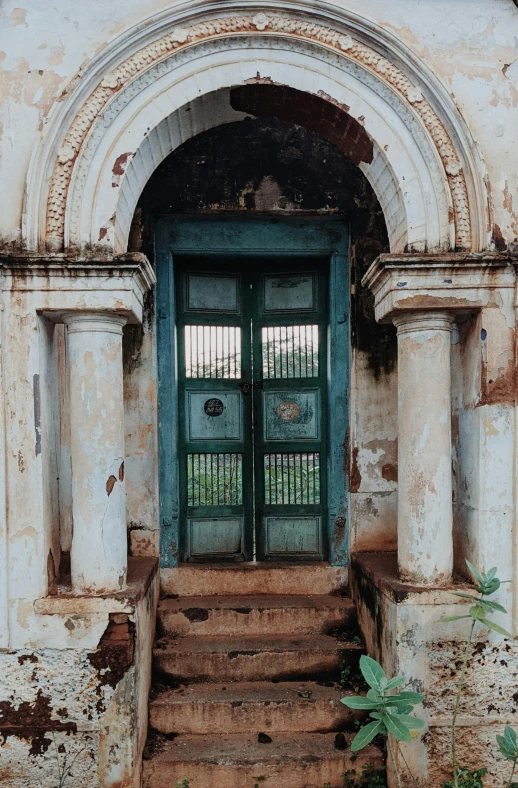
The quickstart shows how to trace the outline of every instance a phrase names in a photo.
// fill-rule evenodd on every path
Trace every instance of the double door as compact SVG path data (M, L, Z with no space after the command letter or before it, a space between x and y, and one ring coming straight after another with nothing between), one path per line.
M327 268L325 259L306 261L241 259L229 263L217 257L200 259L186 258L177 262L176 296L178 367L180 519L183 560L318 560L324 556L323 531L326 508Z

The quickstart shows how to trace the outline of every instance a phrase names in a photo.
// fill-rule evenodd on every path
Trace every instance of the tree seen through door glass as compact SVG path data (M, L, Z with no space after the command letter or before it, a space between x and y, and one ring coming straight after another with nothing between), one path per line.
M264 456L265 488L265 503L273 505L312 504L320 504L320 453L269 453Z
M185 374L187 378L224 379L236 379L241 377L241 328L233 326L193 325L186 325L184 329L185 349Z
M201 454L187 454L188 506L201 506L242 505L242 456L238 454L214 454L205 453Z
M262 328L262 351L263 377L266 379L318 377L318 348L319 342L318 325L289 325L287 326L270 326Z

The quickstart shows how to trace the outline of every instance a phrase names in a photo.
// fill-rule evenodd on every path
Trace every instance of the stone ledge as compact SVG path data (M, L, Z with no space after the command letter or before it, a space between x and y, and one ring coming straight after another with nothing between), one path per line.
M398 605L449 605L466 604L466 601L454 595L456 591L472 592L474 587L464 581L454 582L447 586L419 586L402 582L398 578L396 552L361 552L351 554L351 571L369 580L379 592Z
M117 593L101 594L95 596L74 594L68 589L53 596L49 596L35 600L34 605L34 611L40 615L77 615L88 614L133 613L141 600L147 593L158 570L158 557L129 557L128 562L128 579L126 589Z
M396 314L416 310L450 310L454 313L477 310L494 305L494 292L515 288L518 255L509 253L503 254L491 252L478 253L451 253L422 255L408 254L382 254L372 264L362 279L362 285L370 289L374 295L376 321L390 323Z

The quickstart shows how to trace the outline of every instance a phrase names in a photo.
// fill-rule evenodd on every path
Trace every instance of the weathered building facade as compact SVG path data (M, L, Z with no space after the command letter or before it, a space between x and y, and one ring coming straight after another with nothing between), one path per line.
M187 777L193 786L251 786L258 774L287 787L338 785L348 758L328 743L343 723L333 698L315 687L276 717L263 709L286 702L253 682L280 680L289 699L302 679L338 669L343 655L329 634L351 612L339 594L349 587L365 645L390 673L404 674L425 697L426 733L403 749L422 785L439 788L448 775L448 728L466 625L439 621L465 609L452 590L466 579L465 558L484 570L496 565L503 580L501 626L518 636L516 346L518 235L518 10L512 0L335 0L240 0L117 0L76 4L3 1L0 13L0 784L17 788L166 786ZM502 763L495 754L494 735L517 717L518 647L514 640L481 632L460 717L459 751L465 764L488 767L487 787L502 785ZM207 681L247 687L246 703L234 687L232 715L198 689ZM270 756L243 756L245 733L269 732L274 740ZM149 743L146 750L157 606L162 593ZM191 688L182 701L170 694L183 679ZM214 750L195 750L206 733Z

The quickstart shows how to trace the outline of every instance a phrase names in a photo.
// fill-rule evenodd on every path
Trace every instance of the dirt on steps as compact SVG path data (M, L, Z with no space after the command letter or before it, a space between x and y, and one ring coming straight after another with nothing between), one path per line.
M302 732L342 730L354 726L354 721L364 717L348 708L339 701L344 695L344 691L339 684L310 682L264 682L256 681L219 684L193 684L162 692L150 702L150 725L161 733L170 734L179 731L191 734L241 733Z
M253 734L245 735L179 736L170 741L164 741L162 746L150 760L143 761L143 788L172 788L177 782L187 778L192 788L253 788L259 777L264 778L258 783L266 788L323 788L326 782L337 786L343 784L343 774L353 766L361 771L361 764L381 765L381 753L376 747L366 747L357 760L350 750L351 735L340 736L338 749L336 745L337 734L298 733L294 734L279 734L261 738L266 742L260 743L258 735Z
M154 652L155 667L158 671L182 681L208 680L217 681L252 681L302 679L325 674L336 676L343 662L350 662L359 659L362 648L358 643L341 641L329 636L319 635L302 636L297 638L275 635L250 637L190 636L175 638L165 638L157 642Z
M340 703L341 696L353 693L337 683L348 670L352 686L361 689L356 679L358 662L363 650L356 628L356 611L349 597L342 593L343 571L320 563L308 565L182 566L172 572L165 588L170 592L175 588L184 595L162 598L158 612L158 637L154 651L155 677L150 704L150 731L143 767L143 788L172 788L188 778L190 788L279 788L323 788L325 784L342 786L344 773L354 767L360 775L363 763L382 765L383 754L373 745L354 758L349 745L362 716Z
M356 628L356 611L351 599L343 596L317 595L271 595L252 595L245 598L241 595L169 598L162 599L158 608L158 618L159 630L162 635L241 635L246 632L247 636L260 635L287 635L326 634L335 627L346 627L352 631Z

